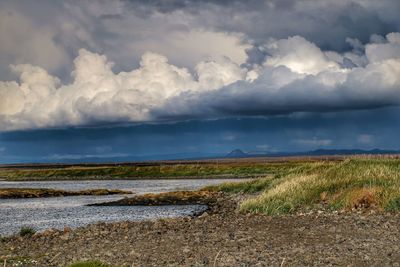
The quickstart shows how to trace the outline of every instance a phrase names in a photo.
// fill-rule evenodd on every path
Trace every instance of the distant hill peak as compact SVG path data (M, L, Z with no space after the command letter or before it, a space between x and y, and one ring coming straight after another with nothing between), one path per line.
M248 155L248 154L239 149L236 149L232 151L226 155L226 157L231 158L236 158L247 157Z

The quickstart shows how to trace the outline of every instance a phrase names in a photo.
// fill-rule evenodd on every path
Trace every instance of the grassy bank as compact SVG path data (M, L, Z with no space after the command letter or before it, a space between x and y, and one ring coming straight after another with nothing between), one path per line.
M282 167L286 168L293 165L300 164L295 162L287 163L266 163L241 162L237 163L221 163L199 164L183 164L165 165L143 166L109 166L87 167L69 167L42 169L0 169L0 178L8 180L68 180L91 179L146 179L169 178L190 178L245 177L260 176L275 172Z
M339 162L310 162L288 166L276 170L273 176L241 183L230 183L204 188L208 190L212 190L228 192L261 193L255 197L241 203L241 210L267 214L272 215L288 213L303 209L315 208L317 206L334 210L349 209L372 208L392 212L400 211L400 159L376 159L354 158Z

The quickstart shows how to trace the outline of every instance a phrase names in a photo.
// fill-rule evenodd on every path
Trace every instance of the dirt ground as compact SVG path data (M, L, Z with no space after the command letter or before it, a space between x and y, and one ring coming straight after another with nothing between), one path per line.
M9 257L23 256L38 261L35 266L66 266L75 261L89 259L98 259L115 266L400 266L400 216L391 214L337 213L316 212L305 214L271 217L263 215L242 214L235 212L236 200L226 197L207 213L195 218L181 218L155 221L133 222L124 222L109 224L101 223L74 230L66 229L62 231L48 231L28 237L14 237L0 243L0 256Z

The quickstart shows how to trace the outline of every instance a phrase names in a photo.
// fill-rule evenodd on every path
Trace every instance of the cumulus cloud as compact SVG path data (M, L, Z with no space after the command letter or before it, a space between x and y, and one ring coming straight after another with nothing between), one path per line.
M328 71L329 69L336 70L340 67L336 62L329 60L328 56L321 51L316 45L299 36L294 36L287 39L276 40L268 43L266 47L266 52L272 56L267 58L266 64L275 67L280 66L284 66L288 68L293 72L303 74L317 74L323 71Z
M207 116L207 114L229 115L263 115L284 114L302 111L318 112L338 110L361 109L373 108L399 104L400 76L400 54L391 53L391 58L378 61L368 61L364 67L355 62L351 68L342 64L349 53L341 55L337 53L335 59L301 37L295 37L282 40L272 41L266 47L274 46L262 67L256 69L258 77L251 82L242 80L224 87L215 92L205 92L200 95L186 94L169 102L169 106L159 110L157 114L161 116L173 117L179 115L183 117L198 116ZM399 46L394 39L389 37L395 34L389 34L385 43L373 45L379 46L379 54L389 46ZM286 46L288 42L292 42L291 46ZM303 46L308 47L303 51ZM367 59L372 56L368 54ZM278 46L283 43L283 47Z
M185 68L180 68L168 63L168 59L161 55L149 52L144 54L140 62L140 68L127 72L122 72L115 74L112 70L113 63L108 61L106 56L93 53L81 48L78 56L74 61L73 82L65 85L61 84L58 78L51 76L45 69L27 64L12 66L13 71L20 75L20 81L0 82L0 130L50 127L54 126L91 124L95 122L103 122L124 121L137 122L157 120L151 113L155 109L165 105L169 99L190 92L205 92L218 89L236 81L244 79L245 71L235 63L226 58L216 61L200 62L196 67L196 78Z
M222 117L285 114L296 112L320 112L357 109L366 109L400 104L400 33L390 33L382 41L361 44L366 53L362 54L356 51L341 53L323 50L313 43L300 36L295 36L282 39L270 39L259 47L266 53L265 60L259 64L240 66L228 57L220 57L214 60L202 61L197 64L192 71L169 63L166 57L157 53L147 52L141 58L139 68L130 71L115 73L111 62L105 56L82 49L75 60L71 83L63 84L58 78L51 75L43 68L27 64L12 66L12 70L20 76L19 81L0 81L0 131L9 130L118 122L130 122L135 123L165 121L199 118L218 118Z

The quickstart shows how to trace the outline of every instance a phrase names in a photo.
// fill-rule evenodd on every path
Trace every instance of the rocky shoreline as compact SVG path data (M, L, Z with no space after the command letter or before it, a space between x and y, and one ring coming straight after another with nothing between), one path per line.
M100 223L73 230L66 228L62 231L50 230L25 237L15 236L3 239L0 244L0 255L4 260L19 257L31 260L32 264L27 266L67 266L71 263L82 260L95 259L103 261L113 266L400 266L400 216L396 214L373 213L369 214L344 212L329 213L320 211L273 217L263 215L247 214L237 212L237 202L246 196L229 196L218 194L207 212L199 216L138 222Z

